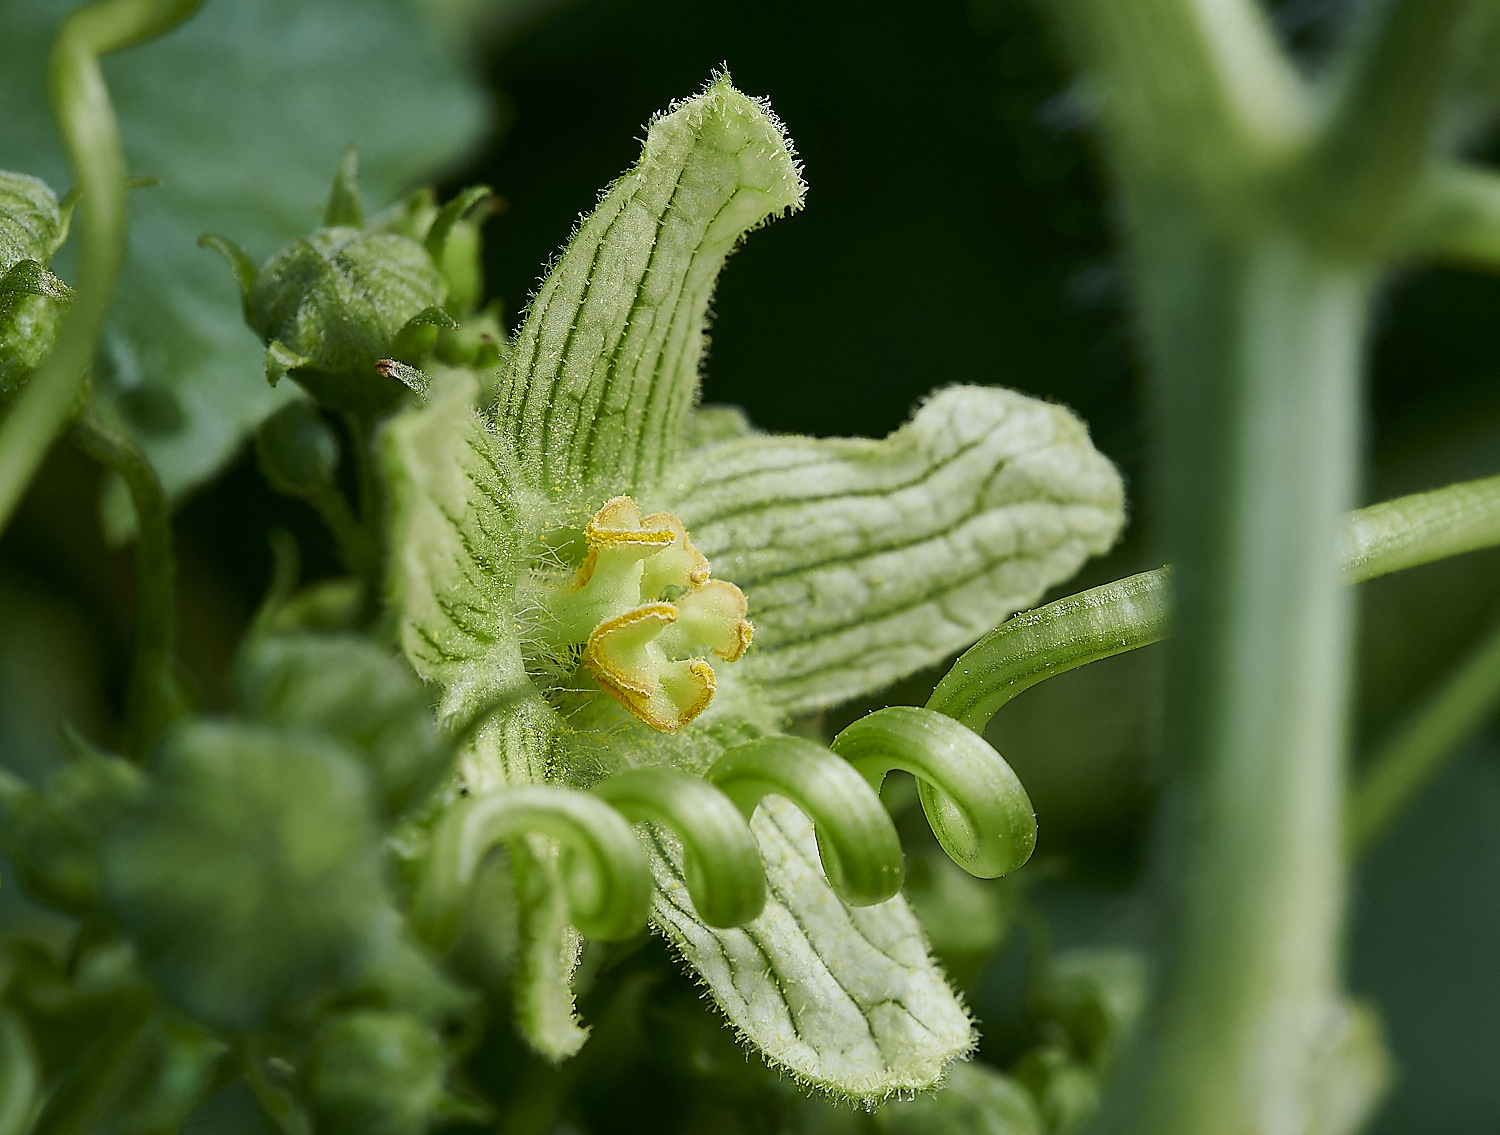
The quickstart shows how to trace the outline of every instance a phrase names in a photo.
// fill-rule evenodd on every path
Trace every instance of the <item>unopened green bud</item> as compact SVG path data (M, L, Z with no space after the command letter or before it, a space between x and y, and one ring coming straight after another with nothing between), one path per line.
M61 207L54 193L39 179L21 174L0 172L0 408L14 397L51 348L72 293L46 266L68 234L71 203Z
M452 1118L480 1118L451 1096L445 1086L449 1056L433 1029L408 1014L361 1009L325 1023L314 1043L307 1077L320 1131L366 1135L420 1135L438 1122Z
M266 376L273 385L288 374L328 408L380 414L392 408L408 388L376 364L388 358L414 366L433 347L439 330L455 323L445 311L446 285L436 260L424 245L402 233L362 227L352 155L346 155L329 201L325 226L283 248L257 270L248 256L225 238L208 235L199 240L223 253L234 268L240 284L246 320L266 345Z
M300 399L288 405L266 420L257 431L255 441L260 468L272 487L285 494L307 498L326 492L334 486L339 450L337 439L311 403Z

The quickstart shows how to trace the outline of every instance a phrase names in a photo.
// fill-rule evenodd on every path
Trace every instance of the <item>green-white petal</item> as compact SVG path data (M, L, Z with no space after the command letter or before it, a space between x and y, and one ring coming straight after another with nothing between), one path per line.
M497 403L497 420L533 484L549 489L589 487L600 499L652 483L674 454L697 392L707 307L723 261L746 232L801 203L805 189L788 138L764 104L740 94L724 76L651 123L640 162L607 191L596 209L582 224L542 285L519 332Z
M930 957L919 924L901 896L871 907L849 908L830 889L821 871L811 822L790 803L774 795L763 800L751 823L766 866L769 891L766 907L756 920L740 928L714 930L696 918L671 844L659 837L652 861L658 887L654 923L696 971L732 1025L768 1059L806 1082L847 1097L875 1101L897 1091L932 1087L952 1062L971 1050L975 1039L969 1016Z
M462 713L526 681L512 609L522 511L504 449L488 431L475 408L477 384L468 371L441 371L427 405L398 413L381 436L381 455L390 497L390 536L389 587L402 647L419 674L446 687L445 713Z
M787 714L807 713L881 688L964 647L1112 545L1124 521L1123 487L1116 469L1092 446L1085 425L1065 408L1000 388L959 386L942 389L921 407L910 423L882 441L753 435L701 447L678 464L650 505L677 511L718 575L743 588L756 629L753 649L737 664L741 680L757 682Z

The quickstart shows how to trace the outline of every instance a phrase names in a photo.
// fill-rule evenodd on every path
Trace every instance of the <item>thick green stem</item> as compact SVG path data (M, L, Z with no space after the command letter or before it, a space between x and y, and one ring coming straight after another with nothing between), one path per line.
M181 709L181 699L174 679L172 653L174 567L169 519L164 494L154 469L136 442L89 411L74 425L73 436L80 448L95 460L120 475L129 490L138 521L136 548L136 602L133 656L126 702L126 749L133 755L141 755L163 728Z
M1309 1070L1339 991L1337 954L1343 897L1341 829L1349 605L1339 579L1338 521L1353 494L1356 404L1368 286L1363 274L1316 259L1291 237L1273 231L1193 234L1183 220L1150 202L1137 210L1141 281L1165 445L1162 473L1173 547L1176 634L1169 663L1167 753L1170 771L1162 865L1171 893L1172 947L1138 1067L1129 1129L1158 1135L1212 1135L1305 1130L1311 1109Z
M1450 678L1382 743L1371 758L1367 772L1359 780L1347 801L1345 839L1351 860L1366 852L1467 738L1500 706L1500 627L1495 628L1463 662Z
M99 57L163 33L187 17L202 0L105 0L69 13L55 40L49 67L49 94L62 140L81 195L78 206L82 242L76 296L62 324L55 347L33 375L0 427L0 531L5 527L45 455L75 404L107 311L125 253L125 165L117 125L99 65Z

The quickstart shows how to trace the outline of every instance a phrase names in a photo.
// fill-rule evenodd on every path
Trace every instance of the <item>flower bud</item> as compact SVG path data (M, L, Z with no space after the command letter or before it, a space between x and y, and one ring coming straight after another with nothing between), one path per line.
M53 192L39 179L21 174L0 172L0 408L9 403L49 352L73 292L46 267L67 236L72 205L60 206Z
M456 325L443 308L448 290L436 258L423 244L403 234L364 226L354 179L354 163L350 154L342 165L329 201L324 226L284 247L257 270L244 252L222 237L204 236L199 243L215 247L227 257L239 277L246 320L266 345L266 376L273 385L288 374L324 405L335 409L378 414L391 410L407 388L399 378L376 365L386 358L414 366L434 345L439 329Z

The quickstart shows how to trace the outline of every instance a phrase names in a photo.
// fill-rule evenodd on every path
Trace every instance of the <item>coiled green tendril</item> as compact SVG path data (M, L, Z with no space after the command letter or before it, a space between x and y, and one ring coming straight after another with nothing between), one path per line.
M812 819L824 873L835 892L852 906L873 905L897 894L905 876L901 843L877 790L890 769L902 769L917 776L922 803L940 843L961 866L980 877L997 877L1025 863L1036 842L1036 822L1029 799L1013 771L987 742L960 723L926 709L897 707L873 713L843 731L830 749L803 738L773 735L731 748L700 777L664 767L629 769L601 781L589 793L542 785L505 789L461 802L440 821L415 905L418 928L433 945L451 945L462 925L467 891L482 860L496 846L536 832L561 840L563 874L572 921L584 936L612 941L633 936L646 922L651 889L648 864L629 824L648 821L670 829L682 840L684 874L690 896L703 922L719 927L741 926L759 916L768 892L764 867L748 822L765 795L785 796Z
M650 821L671 829L682 841L684 849L684 877L691 899L701 918L711 926L727 927L745 924L760 914L766 899L766 877L758 849L745 818L728 797L713 785L686 772L665 768L638 768L610 776L592 790L631 822Z
M435 828L432 849L414 899L414 920L419 933L434 946L450 946L462 929L469 887L481 863L496 846L539 833L556 838L561 846L561 872L572 922L585 937L608 941L632 938L645 923L650 905L651 881L644 848L623 815L594 795L561 787L534 785L504 789L464 800L449 810Z
M870 905L888 899L898 891L905 875L900 841L890 817L875 792L853 767L810 739L774 735L730 749L709 768L706 778L724 792L748 819L764 796L774 794L788 798L812 819L824 872L835 893L852 905Z
M1000 877L1026 863L1035 847L1037 831L1034 809L1022 783L998 752L979 734L954 719L928 709L895 706L876 711L854 722L835 738L830 748L848 761L877 791L889 771L899 768L916 776L921 804L936 838L952 859L971 874L984 878Z

